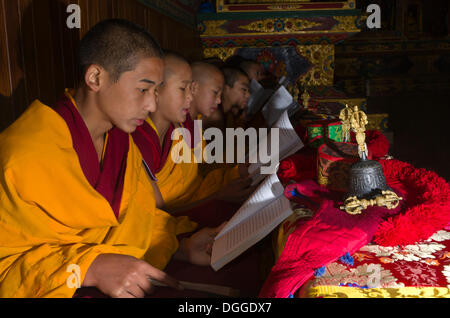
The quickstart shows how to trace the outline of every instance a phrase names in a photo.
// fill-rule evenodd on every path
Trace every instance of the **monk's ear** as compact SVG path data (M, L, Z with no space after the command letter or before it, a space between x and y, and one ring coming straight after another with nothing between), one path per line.
M191 84L191 91L192 95L195 95L198 91L198 87L199 85L197 81L193 81Z
M90 88L93 91L97 92L100 88L101 82L102 82L102 78L104 71L100 66L93 64L88 67L88 68L85 73L84 81L85 81L86 86Z

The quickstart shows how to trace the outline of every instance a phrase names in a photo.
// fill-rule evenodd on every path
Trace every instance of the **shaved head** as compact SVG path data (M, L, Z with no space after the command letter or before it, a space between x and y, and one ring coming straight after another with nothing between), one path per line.
M221 97L224 84L224 78L222 72L217 66L202 61L200 62L195 62L191 64L192 72L192 90L193 100L191 106L191 114L194 119L199 113L203 116L208 117L217 110L218 106L221 102Z
M241 77L249 78L248 77L247 73L240 68L238 67L225 67L221 69L224 75L225 83L225 84L229 86L230 87L234 87L235 82Z
M175 52L169 51L164 51L164 63L165 61L164 76L165 80L167 79L174 74L179 65L188 65L189 67L189 62L182 55Z
M204 62L195 62L191 64L193 81L202 82L206 81L219 74L223 77L223 75L220 69L216 66L212 64Z
M154 39L151 34L139 26L132 23L126 20L116 19L109 19L100 22L88 31L81 41L78 56L78 66L80 74L80 79L83 79L86 71L91 65L95 64L99 65L108 72L113 82L117 82L122 74L125 72L134 70L137 64L141 58L152 57L163 58L163 53L159 45Z

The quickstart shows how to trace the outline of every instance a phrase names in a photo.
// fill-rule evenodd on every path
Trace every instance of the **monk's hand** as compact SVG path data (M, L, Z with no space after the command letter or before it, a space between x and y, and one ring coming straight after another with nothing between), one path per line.
M171 287L178 289L183 289L178 281L162 271L152 266L148 263L131 256L116 254L99 254L89 268L85 276L82 287L96 287L102 292L110 297L119 298L141 298L154 291L154 287L151 282L150 279Z
M176 259L187 261L193 264L205 266L210 265L211 259L212 247L215 237L221 230L226 224L226 222L218 227L214 228L204 228L198 231L188 238L183 239L180 243L179 249L175 255Z
M234 203L241 203L245 201L256 189L256 185L251 186L253 181L250 175L249 177L237 179L232 181L222 188L217 192L216 199Z

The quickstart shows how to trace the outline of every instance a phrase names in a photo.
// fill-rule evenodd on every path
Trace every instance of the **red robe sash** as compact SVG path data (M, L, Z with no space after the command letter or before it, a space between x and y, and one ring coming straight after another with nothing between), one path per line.
M173 125L170 125L165 137L162 148L161 146L158 135L151 125L147 121L143 125L138 127L134 133L132 133L133 140L139 149L143 157L143 159L152 173L155 174L161 171L168 157L172 143L171 136L174 129Z
M133 140L139 149L143 157L143 159L153 175L159 173L166 163L172 144L172 133L175 129L174 125L171 124L164 138L163 147L161 147L158 134L147 121L143 125L138 127L134 133L132 133ZM194 131L194 123L189 114L188 114L185 122L180 126L189 130L191 137L191 145L193 145Z
M95 189L109 202L116 217L118 219L124 184L124 180L127 163L127 158L129 147L129 135L115 127L108 132L108 136L106 142L106 146L102 162L100 163L91 137L87 127L76 107L68 97L64 96L58 101L53 109L65 120L72 136L73 146L78 156L80 164L84 174L91 185Z

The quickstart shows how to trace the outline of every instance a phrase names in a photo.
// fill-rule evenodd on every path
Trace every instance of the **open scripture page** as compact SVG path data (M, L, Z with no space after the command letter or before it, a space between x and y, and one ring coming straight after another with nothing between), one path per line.
M262 113L268 127L273 127L274 123L279 119L283 112L289 108L293 103L293 98L286 88L284 86L280 86L270 98L264 106L262 110Z
M247 110L248 115L253 115L260 111L264 104L270 97L273 94L274 90L272 89L266 89L257 81L253 79L250 83L250 95L251 93L249 100Z
M272 161L276 160L280 161L295 153L304 147L304 144L294 129L289 119L287 110L286 112L285 110L268 134L266 138L261 139L257 147L253 147L250 151L248 156L250 164L248 170L249 174L252 175L253 183L256 184L265 176L260 173L260 168L263 166L268 166ZM270 162L261 162L259 154L259 149L262 147L267 147L268 157L270 158ZM273 129L278 129L278 145L272 145L272 136L271 136Z
M211 263L211 267L216 271L237 257L249 248L261 240L277 227L281 223L293 213L291 207L290 202L285 196L281 196L270 203L235 226L229 231L214 242L212 250Z
M275 122L274 128L279 128L280 142L280 160L284 159L295 153L304 147L304 144L292 125L288 115L288 111L285 111L280 117L276 123Z
M253 193L243 204L240 208L227 223L225 227L216 235L216 240L225 234L244 220L248 218L281 196L283 196L284 188L275 173L263 181Z

